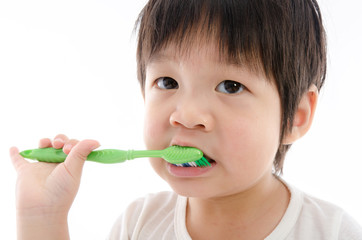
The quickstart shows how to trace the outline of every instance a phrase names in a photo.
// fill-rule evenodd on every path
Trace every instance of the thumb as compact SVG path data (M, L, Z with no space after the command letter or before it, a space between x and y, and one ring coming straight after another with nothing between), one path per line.
M84 163L87 158L87 157L91 152L92 151L100 146L100 145L97 141L93 140L84 140L76 144L72 149L64 162L65 167L70 174L74 177L79 176L81 175Z

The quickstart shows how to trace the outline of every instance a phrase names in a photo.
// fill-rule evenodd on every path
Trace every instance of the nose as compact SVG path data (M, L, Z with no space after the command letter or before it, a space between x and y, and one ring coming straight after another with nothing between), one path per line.
M189 129L201 130L206 132L210 131L214 128L215 120L214 120L210 106L205 100L189 98L190 99L184 99L179 101L175 109L171 114L169 119L171 126L176 127L183 127Z

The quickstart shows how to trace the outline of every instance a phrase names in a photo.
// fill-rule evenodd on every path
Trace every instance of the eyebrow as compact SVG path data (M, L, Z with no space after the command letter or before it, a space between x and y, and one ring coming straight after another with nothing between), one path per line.
M175 62L178 61L176 56L174 55L170 55L159 52L157 53L151 55L153 56L150 56L147 62L147 64L150 64L156 62L167 62L171 61ZM240 63L233 61L228 61L227 58L220 58L218 63L222 65L231 65L235 67L237 67L246 66L244 62Z
M248 64L248 62L244 61L240 62L232 61L228 60L228 57L220 57L218 63L221 67L225 67L230 66L234 68L245 68L246 71L248 71L253 74L258 75L259 75L262 71L264 76L268 78L265 74L263 69L262 68L262 66L258 65ZM161 51L158 51L150 56L146 64L147 65L154 63L157 64L157 63L172 62L179 62L177 55L178 54L168 54Z

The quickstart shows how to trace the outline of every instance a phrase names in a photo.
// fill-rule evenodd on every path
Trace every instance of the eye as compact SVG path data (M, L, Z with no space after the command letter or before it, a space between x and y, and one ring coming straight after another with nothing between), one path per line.
M224 80L226 81L222 81L216 88L216 90L222 93L231 94L236 94L241 92L246 88L240 83L235 81L229 80Z
M170 77L160 77L162 78L158 78L156 81L157 86L161 89L178 89L178 85L177 81Z

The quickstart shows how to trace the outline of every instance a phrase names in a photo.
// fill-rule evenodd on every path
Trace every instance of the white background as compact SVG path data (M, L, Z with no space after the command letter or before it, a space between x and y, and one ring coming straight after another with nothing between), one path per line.
M145 1L85 0L65 0L61 1L37 0L1 0L0 5L0 183L0 234L8 239L15 239L15 190L16 176L8 155L8 148L15 145L21 149L36 148L39 138L53 137L59 132L78 139L90 138L99 140L103 148L142 149L143 102L136 78L134 22ZM362 65L361 2L354 0L320 0L328 35L328 74L325 87L321 94L314 125L308 134L291 148L286 161L284 178L302 190L337 204L345 209L362 225L362 156L361 152L362 118L362 80L361 73ZM81 187L70 213L69 222L72 239L104 239L116 218L130 201L149 192L168 190L168 186L154 174L146 160L136 160L125 164L107 165L87 163L84 170Z

